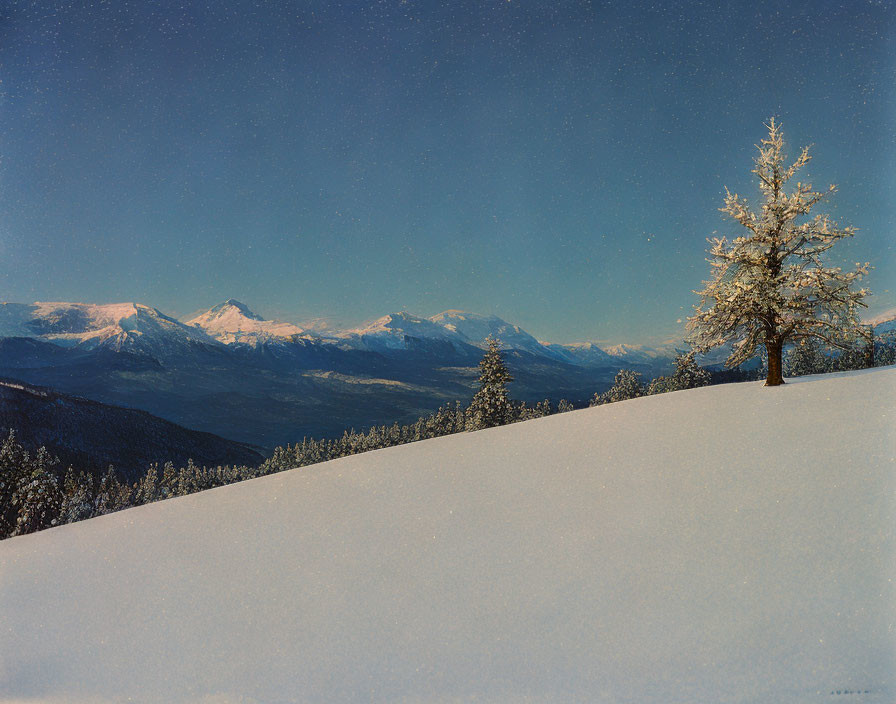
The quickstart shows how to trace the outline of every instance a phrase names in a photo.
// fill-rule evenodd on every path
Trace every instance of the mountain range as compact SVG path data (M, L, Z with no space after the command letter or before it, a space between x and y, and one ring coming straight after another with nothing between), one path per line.
M235 299L228 300L187 321L177 320L152 307L138 303L94 304L59 302L37 302L32 304L0 303L0 338L20 337L44 340L60 346L85 349L104 348L163 356L198 345L221 346L259 346L315 343L334 346L340 349L384 352L419 348L419 340L441 343L462 356L483 349L488 335L498 337L505 349L525 352L538 357L585 366L600 366L614 361L632 359L640 362L673 357L683 343L651 347L626 344L600 347L595 343L554 344L541 342L520 327L493 316L450 309L429 318L422 318L403 311L386 315L368 324L352 329L306 328L290 323L264 319Z
M264 319L238 300L230 299L184 322L141 303L98 304L50 302L0 304L0 375L104 403L144 410L177 424L264 448L301 440L302 436L333 436L348 428L411 421L445 403L470 401L478 374L477 366L489 335L499 337L514 380L509 387L513 398L530 402L547 398L583 404L595 393L608 387L619 368L632 368L649 378L668 371L677 352L686 348L683 342L654 346L624 344L605 347L593 342L562 344L543 342L524 330L496 316L449 310L425 319L406 312L390 313L366 325L349 329L333 329ZM724 353L703 360L704 365L722 362ZM878 320L878 328L893 324L891 320Z

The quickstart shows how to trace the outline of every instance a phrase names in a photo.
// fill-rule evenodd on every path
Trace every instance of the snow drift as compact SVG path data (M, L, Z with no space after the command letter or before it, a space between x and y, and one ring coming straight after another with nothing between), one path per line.
M0 543L0 702L549 702L728 703L891 702L896 694L896 588L896 502L894 488L896 368L805 378L771 390L754 383L712 387L628 401L496 429L373 452L145 507Z

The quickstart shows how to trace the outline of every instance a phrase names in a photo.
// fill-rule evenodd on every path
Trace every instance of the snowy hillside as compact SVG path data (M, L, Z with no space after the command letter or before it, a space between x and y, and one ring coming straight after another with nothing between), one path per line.
M804 378L772 390L750 382L649 397L361 455L153 505L0 543L0 702L575 702L781 704L847 702L882 704L896 699L896 489L895 368Z

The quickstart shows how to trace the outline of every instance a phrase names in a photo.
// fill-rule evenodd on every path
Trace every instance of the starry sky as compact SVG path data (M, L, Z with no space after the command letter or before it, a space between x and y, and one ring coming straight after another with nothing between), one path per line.
M253 2L248 0L67 2L0 0L0 300L139 301L181 317L234 296L266 316L298 322L319 316L352 325L398 309L429 316L450 307L500 315L546 341L649 341L679 334L709 268L705 260L707 236L741 234L718 213L725 186L753 198L752 158L769 116L778 116L793 154L804 144L815 145L803 180L840 189L823 210L860 231L831 252L833 263L873 262L871 313L896 306L896 2L889 0L728 1L428 0Z

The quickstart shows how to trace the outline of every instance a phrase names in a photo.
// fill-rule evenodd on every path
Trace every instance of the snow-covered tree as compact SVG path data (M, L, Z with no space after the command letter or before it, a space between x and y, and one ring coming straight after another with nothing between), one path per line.
M710 372L697 364L693 353L678 354L675 359L676 368L672 377L672 384L673 390L682 390L696 388L709 385L712 380Z
M799 341L789 352L784 360L785 372L787 376L799 376L824 373L832 369L832 362L826 358L818 342L812 338L807 338Z
M853 271L844 272L840 267L825 267L821 257L840 240L854 235L854 227L840 227L824 214L807 217L816 204L836 190L833 185L826 191L814 191L811 185L799 182L788 191L788 182L811 159L807 146L790 166L786 165L781 127L772 119L768 125L768 136L759 144L753 172L757 177L762 201L759 210L752 209L744 198L727 191L722 211L743 227L747 233L730 241L723 237L710 240L713 276L698 293L702 299L688 323L690 342L701 353L730 341L735 344L725 365L734 367L756 355L758 347L764 346L768 357L767 386L783 384L782 354L785 343L812 337L836 348L846 348L859 332L857 312L868 292L852 285L869 271L869 264L857 264Z
M32 455L17 441L15 431L11 430L0 446L0 538L28 533L53 525L58 522L62 497L54 467L59 462L42 446Z
M138 480L135 490L135 502L137 505L146 504L159 500L160 497L158 463L151 463L142 478Z
M875 349L874 362L875 366L886 366L896 364L896 332L890 331L878 336L874 339Z
M94 510L93 481L91 476L82 471L76 474L73 468L69 467L64 477L61 502L59 524L71 523L90 518Z
M27 465L30 461L30 454L18 443L14 430L10 430L7 436L0 445L0 539L11 535L17 524L18 508L14 502L14 498L25 475Z
M645 395L646 390L641 380L641 374L632 370L621 369L615 376L613 386L608 390L602 394L596 394L589 405L593 406L636 398Z
M488 348L479 364L480 374L478 382L479 389L473 398L467 413L467 430L476 430L508 424L513 416L513 408L508 396L506 385L512 378L504 362L500 349L500 340L489 335L486 341Z
M673 381L671 377L665 376L658 376L650 381L646 389L646 395L656 395L671 392L676 390L673 385Z
M40 447L27 465L26 471L21 478L18 489L13 497L13 504L18 508L17 524L11 535L21 535L35 532L56 525L59 519L63 498L53 467L59 462L44 447Z
M709 385L712 379L709 371L696 363L693 352L685 354L678 354L675 359L676 368L672 376L659 376L650 382L646 390L646 395L651 395L689 389Z
M125 484L119 481L113 466L109 465L107 470L100 480L94 498L94 515L99 516L121 510L130 506L129 499L130 488Z
M164 463L161 477L159 480L159 495L161 499L177 496L177 485L178 473L172 461L168 461Z

